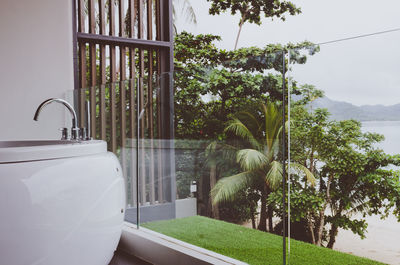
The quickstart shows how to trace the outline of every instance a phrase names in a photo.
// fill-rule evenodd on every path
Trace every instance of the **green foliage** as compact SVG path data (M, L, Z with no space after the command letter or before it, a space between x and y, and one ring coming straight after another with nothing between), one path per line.
M223 200L230 200L234 199L239 189L243 189L247 184L254 188L261 193L265 191L263 183L266 183L270 190L276 190L281 182L283 170L278 154L279 154L282 135L281 129L283 125L282 115L279 107L275 104L271 102L267 104L261 104L260 111L253 114L248 112L240 113L237 116L246 117L251 117L243 120L234 116L229 121L225 131L230 132L237 136L247 143L250 148L244 148L237 151L236 156L236 160L242 169L241 173L228 177L220 179L216 186L211 192L214 202L219 202ZM302 171L307 179L313 184L315 180L311 172L303 166L294 164L297 170Z
M245 148L238 151L236 157L237 162L241 165L242 172L232 176L220 179L217 184L211 192L214 203L223 200L234 199L238 190L238 185L232 185L232 183L240 183L242 190L247 184L259 191L265 193L264 183L274 184L268 187L274 190L282 179L282 172L276 164L279 164L277 155L279 150L279 143L281 134L279 129L282 125L282 116L278 115L279 109L274 103L268 103L268 106L262 105L262 116L258 115L256 111L254 114L247 114L246 116L253 116L254 118L250 120L242 120L233 116L225 130L232 133L248 143L250 148ZM252 133L248 127L257 129ZM257 121L265 120L264 124Z
M282 73L283 53L290 52L291 64L305 64L308 57L301 51L305 49L312 55L319 51L319 47L307 42L286 45L270 44L262 48L252 47L229 51L217 48L214 43L221 38L211 34L195 36L183 31L175 40L175 125L177 138L219 140L214 144L210 144L205 153L209 164L217 164L220 179L210 194L216 202L239 200L251 207L261 199L263 210L259 220L265 219L266 204L278 217L282 215L281 205L282 191L276 188L281 184L283 168L279 147L281 143L280 136L284 123L280 109L281 101L288 96L282 94ZM399 173L385 167L400 164L400 156L390 156L373 146L383 140L383 136L372 133L363 133L359 122L353 120L330 121L328 111L324 109L306 109L307 104L323 96L323 92L310 85L299 85L293 80L291 93L300 97L293 105L292 113L291 148L291 223L303 228L300 232L308 234L302 240L311 242L312 234L332 247L339 228L350 230L363 237L368 226L364 219L354 219L355 212L365 215L379 214L383 219L392 211L400 220L400 192ZM289 1L258 0L254 1L232 0L207 0L211 3L210 14L218 14L230 10L232 14L241 13L241 24L246 22L260 24L262 14L271 18L285 19L285 14L295 15L301 11ZM231 147L223 149L221 141L238 141ZM253 109L260 103L269 102L261 109ZM286 61L285 72L290 67ZM236 161L232 157L232 153L236 153ZM329 208L333 214L327 214Z
M242 149L237 152L237 161L240 165L242 169L251 171L256 170L261 170L264 164L269 162L269 160L264 154L257 150L251 149Z
M252 118L245 113L248 108L252 109L261 102L271 101L279 103L283 97L282 91L283 51L296 47L313 47L309 42L304 42L297 45L291 44L284 46L277 44L270 44L262 48L255 47L243 48L233 51L227 51L216 47L215 42L219 41L221 37L209 34L196 36L190 33L183 32L175 36L174 62L175 66L174 80L175 128L175 139L191 139L216 141L214 155L206 154L208 162L205 166L210 166L212 161L217 163L217 178L232 176L240 173L239 167L231 157L236 151L232 152L232 146L228 147L227 142L237 141L234 148L247 148L242 140L225 129L230 122L229 118L231 114L239 113L246 119ZM209 194L208 178L207 169L196 173L198 178L203 180L203 196L200 209L209 208L208 198ZM253 207L255 201L259 200L260 195L254 193L245 193L245 199L240 199L242 208ZM177 181L178 186L178 190L185 190L189 179L193 178L193 174L182 173ZM291 63L302 64L306 62L306 55L295 50L292 55ZM293 82L293 94L299 94L297 83ZM314 47L309 50L311 55L319 49ZM201 214L209 214L210 210L205 212L201 210ZM237 206L239 195L235 201ZM253 146L247 146L254 149L258 148ZM233 187L239 187L237 182ZM256 140L252 143L257 144Z
M283 20L285 20L285 14L295 15L301 13L300 8L296 7L293 3L288 1L266 0L250 0L252 1L244 0L208 0L206 1L211 2L211 6L208 12L212 15L218 15L230 9L232 15L240 12L243 22L256 23L254 24L261 25L261 16L263 13L265 17L276 18Z
M220 40L219 36L209 34L196 36L190 33L182 32L175 37L175 48L174 52L175 74L174 78L175 84L175 125L177 138L198 139L224 139L224 132L225 124L228 120L228 114L245 110L251 104L258 101L265 102L268 98L272 101L279 101L283 98L282 91L282 52L290 48L308 47L311 55L318 51L318 47L314 49L310 42L304 42L296 45L290 44L284 47L278 44L270 44L262 48L253 47L240 49L233 51L227 51L216 47L214 42ZM304 54L294 50L292 55L291 63L305 64L307 58ZM293 82L293 94L301 94L296 82Z
M292 171L291 203L292 207L292 221L311 222L314 227L318 227L321 211L325 212L326 207L331 208L332 214L325 213L323 227L327 232L327 225L332 224L327 239L329 248L333 246L338 228L349 230L363 238L366 232L367 224L364 219L354 219L354 214L358 213L364 216L368 215L377 214L384 218L392 211L399 216L400 202L399 198L400 194L399 172L387 169L389 165L398 165L399 157L387 155L381 150L375 147L375 144L383 140L383 136L375 133L362 133L361 128L361 123L353 120L337 121L330 121L328 112L324 109L317 109L311 113L303 106L296 106L292 109L294 124L291 135L292 139L291 152L293 160L308 168L318 178L316 187L307 187L302 185L302 177Z
M320 90L315 89L315 86L306 84L307 85L302 85L298 90L302 96L302 98L294 102L295 105L305 105L311 103L316 99L324 97L324 92Z
M233 200L238 193L238 192L247 188L248 183L250 183L252 176L252 172L247 171L243 172L231 176L220 179L215 186L211 191L211 195L213 199L213 203L222 201L226 201Z
M267 104L261 104L260 107L252 112L241 112L231 118L225 130L228 133L232 133L237 137L241 139L246 147L239 149L236 154L236 161L240 166L241 172L230 176L221 178L211 191L211 196L214 203L236 200L243 190L247 191L248 197L252 197L252 202L255 206L261 198L261 208L259 229L265 230L264 225L266 221L265 208L266 210L268 196L271 192L278 189L283 177L283 166L279 155L280 151L280 143L282 138L282 126L284 126L281 109L274 103L270 102ZM304 172L307 180L313 185L315 182L315 178L309 170L299 165L297 169ZM273 213L269 212L271 219Z
M245 190L241 190L236 197L235 201L231 202L231 201L224 202L219 204L219 219L225 221L238 224L242 224L253 218L257 215L256 210L256 206L254 203L255 199L250 197L254 194L249 193Z

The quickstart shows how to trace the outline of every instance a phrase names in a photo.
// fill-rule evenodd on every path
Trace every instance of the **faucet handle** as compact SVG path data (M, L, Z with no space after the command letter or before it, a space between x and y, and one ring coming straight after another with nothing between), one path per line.
M74 140L80 140L80 129L78 128L73 127L71 130L72 134L72 135L71 139Z
M70 139L69 134L68 128L64 128L66 127L58 129L62 132L60 133L62 133L61 140L68 140Z
M86 128L84 127L82 128L80 128L80 139L83 140L88 140L88 132Z

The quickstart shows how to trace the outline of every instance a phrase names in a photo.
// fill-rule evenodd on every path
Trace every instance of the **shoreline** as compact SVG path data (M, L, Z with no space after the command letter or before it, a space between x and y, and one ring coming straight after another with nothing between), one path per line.
M368 216L365 218L368 224L366 238L362 239L349 230L339 230L335 245L333 249L358 256L364 257L389 264L394 265L400 265L400 246L399 242L400 232L400 225L395 216L389 215L387 219L382 220L377 216Z

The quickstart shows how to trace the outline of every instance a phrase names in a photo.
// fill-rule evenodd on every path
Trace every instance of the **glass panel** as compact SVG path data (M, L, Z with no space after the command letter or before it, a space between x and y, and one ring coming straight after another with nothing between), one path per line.
M285 224L287 211L283 200L286 164L286 136L285 129L287 96L284 92L287 86L282 77L284 63L282 50L273 53L260 49L260 57L249 56L238 51L228 55L233 59L209 65L184 63L176 72L113 83L103 86L74 91L73 99L78 110L80 97L82 102L91 98L91 93L95 94L94 138L107 140L110 151L112 141L116 143L116 153L121 163L125 179L127 205L125 220L143 229L150 229L250 264L282 264ZM79 112L82 117L86 114Z
M69 102L73 102L79 118L80 125L88 129L87 120L87 111L84 102L90 101L93 92L95 100L90 102L94 105L94 111L90 114L91 126L90 130L93 139L101 139L107 142L107 148L111 152L111 142L114 140L116 144L116 149L115 153L119 160L122 168L125 181L126 195L126 206L125 219L133 224L137 224L136 204L137 202L136 193L137 177L136 166L137 156L136 139L130 136L136 135L137 128L136 124L136 94L135 89L137 80L127 80L114 83L77 90L67 93L66 97ZM115 94L111 97L111 92L113 88ZM120 96L124 90L125 98ZM133 90L133 95L130 94ZM112 98L115 101L111 102ZM115 135L112 134L115 130Z
M400 98L399 76L400 56L396 48L399 44L400 34L394 32L342 41L290 50L291 67L289 72L290 106L289 155L291 164L289 177L290 229L290 238L341 251L331 252L325 248L316 249L311 253L312 246L301 245L293 239L290 244L290 263L311 262L321 264L375 264L374 260L392 264L398 262L399 249L396 238L400 231L398 220L398 200L400 193L398 159L399 149L397 136L400 134L398 105ZM307 62L303 64L294 64L295 59L307 55ZM304 173L304 166L315 177L315 184ZM349 253L373 260L363 260L341 253ZM330 253L328 259L326 255L319 257L318 252ZM310 57L310 51L317 53Z
M255 57L242 54L238 51L231 54L233 59L212 65L193 64L185 62L173 73L158 77L155 90L164 95L173 78L174 128L174 139L163 139L163 131L170 127L162 127L161 140L146 139L143 144L145 150L144 155L139 155L141 167L147 170L139 175L139 183L145 179L146 195L146 203L140 206L140 228L153 230L184 241L251 264L282 264L283 227L282 186L284 153L283 152L284 112L282 86L282 69L283 63L282 52L270 53L264 51L262 56ZM161 175L164 195L163 204L157 201L159 183L157 179L158 166L163 170ZM157 141L161 144L161 161L151 161L151 152L158 154ZM151 198L153 188L156 199L153 204ZM151 166L156 169L152 178Z
M79 100L89 100L91 93L95 94L96 102L94 137L106 139L110 150L112 141L116 142L116 153L120 161L125 178L127 206L124 219L142 229L150 229L250 264L283 264L283 232L287 227L284 223L286 212L283 197L286 181L282 181L285 171L286 141L283 137L285 130L287 96L284 92L287 86L282 80L283 62L283 51L272 53L264 51L257 57L249 56L238 51L231 54L232 60L220 62L214 65L186 65L177 71L156 76L139 78L75 91L73 98L79 110ZM170 85L174 89L169 93Z

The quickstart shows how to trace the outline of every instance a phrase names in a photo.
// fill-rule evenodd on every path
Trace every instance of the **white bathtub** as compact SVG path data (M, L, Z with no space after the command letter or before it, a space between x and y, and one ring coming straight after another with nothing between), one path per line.
M12 141L0 143L0 264L9 265L32 264L61 265L95 265L108 264L112 257L120 238L125 208L125 191L120 164L114 154L107 152L105 142L98 141L75 142L71 141Z

